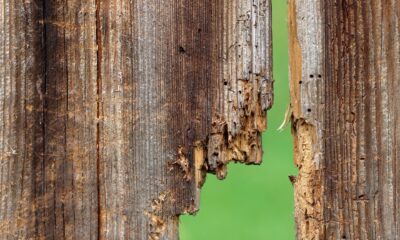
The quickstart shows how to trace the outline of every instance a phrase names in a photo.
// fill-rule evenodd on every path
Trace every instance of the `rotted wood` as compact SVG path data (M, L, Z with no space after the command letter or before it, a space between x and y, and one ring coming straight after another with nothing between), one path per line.
M360 1L338 0L290 0L289 6L291 94L293 113L293 131L295 142L295 163L299 168L299 174L295 182L295 214L297 226L297 239L400 239L400 214L399 210L400 190L399 150L400 134L399 129L400 99L398 93L400 89L400 70L397 65L400 61L399 25L400 3L395 0Z
M199 207L199 192L207 172L215 173L222 180L226 175L226 166L231 160L256 165L261 162L261 133L266 127L265 115L272 103L271 42L271 6L269 0L220 0L216 1L154 0L91 0L85 1L37 0L27 1L0 1L0 77L0 232L0 239L177 239L179 215L196 212Z

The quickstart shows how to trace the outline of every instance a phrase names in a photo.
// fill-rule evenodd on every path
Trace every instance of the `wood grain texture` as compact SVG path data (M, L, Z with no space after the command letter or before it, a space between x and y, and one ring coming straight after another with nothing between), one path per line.
M394 0L365 1L331 0L315 0L311 1L291 0L289 4L289 14L291 73L291 89L293 113L293 130L295 142L295 162L299 169L299 175L295 182L297 239L400 239L399 190L399 152L397 144L400 139L400 134L397 128L399 124L400 100L398 96L400 75L397 65L400 61L399 26L400 3Z
M87 1L39 0L31 1L12 0L0 2L0 77L0 148L0 239L178 239L179 214L196 212L199 207L199 192L207 172L216 173L222 180L226 175L226 166L231 160L256 165L261 162L261 133L266 127L265 115L272 103L271 39L271 6L269 0L201 1L171 0L91 0Z

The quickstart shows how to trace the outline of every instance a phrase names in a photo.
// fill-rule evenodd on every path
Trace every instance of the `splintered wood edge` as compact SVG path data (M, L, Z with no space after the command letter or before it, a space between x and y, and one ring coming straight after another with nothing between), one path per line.
M222 102L223 106L217 113L213 114L210 133L206 142L196 141L194 151L196 185L200 188L204 182L205 173L213 173L220 179L224 179L227 174L227 164L233 161L248 164L260 164L262 160L262 150L261 135L267 125L266 112L271 108L273 101L272 52L271 13L271 0L264 0L256 3L251 1L236 0L232 3L225 1L223 5L224 19L223 27L224 35L222 49L223 54L222 65L223 70L219 80L224 82L224 93L221 99L215 99Z
M317 88L319 84L323 84L324 79L320 78L323 70L323 57L322 46L323 42L322 25L322 13L319 1L297 0L289 0L288 5L289 45L290 88L292 115L292 132L294 139L294 162L299 171L298 176L291 179L294 185L295 205L295 216L298 239L319 239L322 233L319 227L323 218L322 206L323 190L317 186L322 186L322 171L320 168L320 161L323 150L319 143L322 136L320 119L322 119L323 110L322 97L318 93Z
M212 100L211 124L208 135L205 139L197 139L192 143L191 154L181 147L176 148L175 159L170 163L179 170L180 174L184 182L193 181L195 189L190 203L177 213L177 217L182 214L195 214L199 211L200 192L205 180L207 173L215 174L218 179L224 179L227 174L227 166L231 161L247 164L260 164L262 160L262 149L261 134L267 127L267 111L272 107L273 101L271 10L271 0L265 0L259 1L235 0L222 2L219 10L223 12L223 34L219 33L222 27L215 22L211 23L219 36L223 36L222 40L214 35L213 40L218 46L217 52L221 52L223 57L217 59L220 73L215 81L221 81L217 85L223 87L222 94L217 94ZM149 239L167 239L168 225L174 225L179 218L171 221L162 211L163 207L158 205L168 205L171 197L165 194L166 201L159 201L165 198L163 194L154 200L146 215L151 219L152 229ZM190 169L186 168L189 161Z

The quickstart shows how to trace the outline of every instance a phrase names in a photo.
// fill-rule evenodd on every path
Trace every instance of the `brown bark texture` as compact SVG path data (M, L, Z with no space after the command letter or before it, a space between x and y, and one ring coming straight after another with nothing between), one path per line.
M297 228L297 239L400 239L400 149L399 145L400 139L400 70L399 66L400 60L400 2L396 0L375 0L371 1L341 0L289 0L291 102L293 113L293 130L295 146L295 163L299 169L299 174L295 182L295 213Z
M199 191L207 172L215 173L222 180L226 175L226 164L231 161L258 165L261 161L261 133L266 127L266 112L272 105L271 43L271 6L269 0L85 0L1 0L0 6L0 239L132 239L169 240L178 239L178 223L180 214L197 212L199 205Z

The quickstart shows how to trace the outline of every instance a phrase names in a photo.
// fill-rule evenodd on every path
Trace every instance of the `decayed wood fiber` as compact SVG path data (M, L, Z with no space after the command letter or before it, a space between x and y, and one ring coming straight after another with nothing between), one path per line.
M199 191L207 172L216 173L219 178L226 177L226 166L231 160L256 165L261 161L261 133L266 127L265 115L272 103L270 0L198 1L174 0L120 0L112 1L10 0L0 2L0 108L0 239L178 239L179 214L194 213L199 209Z
M261 132L266 128L266 112L272 105L272 94L271 43L271 33L269 29L271 22L270 10L272 4L268 1L250 1L237 0L233 1L222 1L221 12L223 12L222 19L216 22L222 25L223 31L215 31L223 36L216 37L222 40L219 49L222 58L216 78L223 81L223 92L219 93L219 100L215 100L217 113L212 116L211 130L207 147L208 148L207 167L209 171L216 172L217 176L222 179L226 176L226 164L231 160L251 164L257 164L261 162L262 151L261 146Z
M290 0L289 7L291 90L293 114L293 130L295 142L295 163L299 168L299 175L295 181L295 213L297 228L297 239L400 239L399 189L399 153L397 144L400 140L400 135L398 130L400 109L398 93L399 89L400 71L396 63L400 62L399 25L400 2L393 0L384 1L312 0Z

